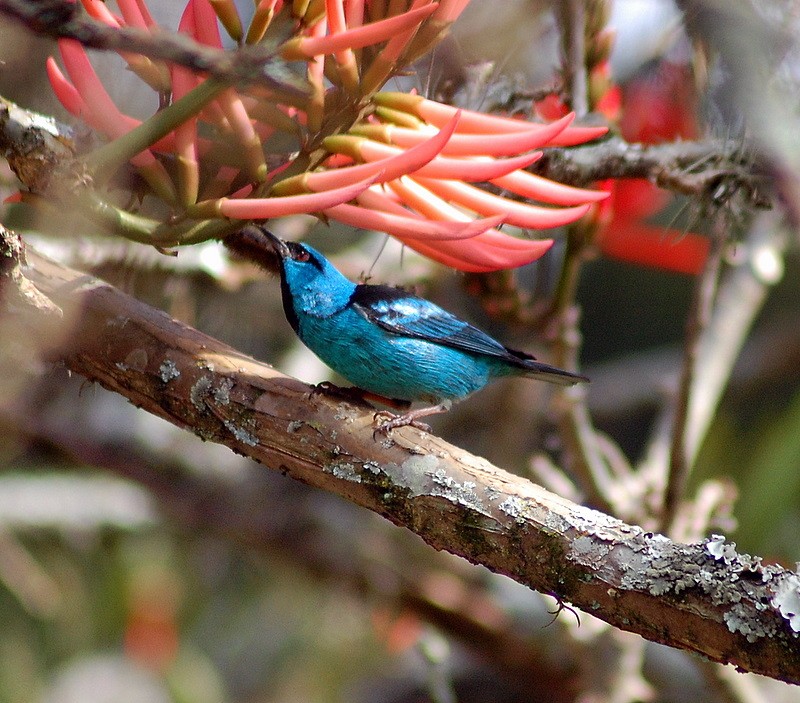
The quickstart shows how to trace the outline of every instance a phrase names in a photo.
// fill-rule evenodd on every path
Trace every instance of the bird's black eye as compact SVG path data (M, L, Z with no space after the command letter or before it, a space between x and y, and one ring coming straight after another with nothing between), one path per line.
M311 260L311 253L301 245L294 242L287 242L286 245L289 251L291 259L301 263L305 263Z

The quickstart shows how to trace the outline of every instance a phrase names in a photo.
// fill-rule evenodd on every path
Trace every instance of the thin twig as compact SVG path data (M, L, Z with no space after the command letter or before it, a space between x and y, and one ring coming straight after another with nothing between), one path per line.
M570 98L570 105L573 111L580 117L588 113L588 82L586 68L586 43L585 39L586 25L586 15L585 0L568 0L561 5L561 15L564 28L563 34L565 47L566 69L566 85Z
M697 282L687 321L684 355L680 379L675 401L668 471L661 516L661 529L668 532L672 525L685 489L692 462L687 444L688 426L692 393L703 334L709 324L718 287L724 249L728 239L729 218L725 210L719 209L713 218L711 243L704 269Z
M778 216L772 213L763 213L755 218L744 241L736 244L736 265L727 268L719 286L711 318L699 344L697 366L687 420L686 450L690 463L694 462L741 349L756 317L762 308L771 287L780 281L784 268L783 260L789 237Z

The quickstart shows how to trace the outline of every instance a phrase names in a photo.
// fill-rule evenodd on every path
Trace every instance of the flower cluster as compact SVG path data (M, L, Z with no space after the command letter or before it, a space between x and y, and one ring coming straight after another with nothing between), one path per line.
M220 24L237 44L271 46L283 61L304 61L307 86L302 94L255 84L241 89L177 65L134 54L121 54L131 69L169 103L143 123L121 112L104 89L81 45L69 39L58 42L65 73L51 57L46 65L51 83L63 106L112 141L85 158L95 173L105 173L129 160L155 195L170 206L168 223L125 214L125 234L163 247L223 236L247 221L308 213L387 233L434 260L465 271L487 271L524 265L541 256L553 242L514 237L495 229L503 223L528 230L557 227L577 220L607 194L554 183L524 170L541 156L541 147L575 145L602 135L606 129L571 126L571 113L547 125L459 110L415 95L379 91L385 81L436 44L469 0L412 0L406 4L354 0L258 0L246 29L232 0L188 0L178 30L203 45L223 51ZM160 33L143 0L117 0L121 16L114 15L101 0L80 0L92 18L112 27L132 27ZM296 149L286 150L286 138L293 138ZM472 183L491 183L491 192Z

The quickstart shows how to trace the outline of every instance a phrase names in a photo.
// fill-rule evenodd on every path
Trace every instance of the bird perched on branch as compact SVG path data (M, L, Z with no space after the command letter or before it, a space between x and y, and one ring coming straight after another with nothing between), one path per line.
M422 401L431 405L396 415L383 411L379 414L387 418L377 426L382 433L407 424L429 430L418 418L449 410L453 401L462 399L498 378L510 376L526 376L564 385L587 381L585 377L536 361L531 355L507 348L490 336L431 302L402 290L382 285L355 284L342 275L323 255L310 246L280 239L265 230L250 228L250 237L262 234L279 259L283 307L288 321L302 341L328 365L360 389L395 402L387 404L408 409L412 401Z

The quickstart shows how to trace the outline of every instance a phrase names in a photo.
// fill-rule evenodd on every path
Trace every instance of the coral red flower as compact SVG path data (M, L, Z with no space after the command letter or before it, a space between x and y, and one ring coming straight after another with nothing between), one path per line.
M464 271L491 270L521 265L539 258L553 242L518 238L494 229L503 223L526 229L554 228L580 218L607 193L568 187L533 175L522 170L540 157L540 147L580 143L604 133L604 129L571 126L572 114L543 125L455 109L415 95L374 92L387 77L435 43L468 3L464 0L414 0L407 11L381 16L380 5L365 7L364 1L328 0L323 3L258 2L252 24L245 29L231 1L188 0L178 29L206 46L222 49L217 19L236 41L261 42L278 14L295 27L295 34L280 45L279 54L286 60L304 60L311 89L306 99L293 101L260 87L248 90L216 85L182 67L152 62L138 55L121 54L134 70L163 94L171 93L173 105L142 123L121 112L108 97L80 44L66 41L58 44L67 75L50 58L47 68L54 90L66 108L112 140L104 154L124 155L149 183L154 194L170 204L172 220L261 220L297 213L318 214L359 227L382 230L429 257ZM99 0L81 0L90 16L112 27L133 26L146 31L159 32L143 0L120 0L118 18ZM298 141L298 150L283 157L268 154L264 143L278 131ZM485 182L542 204L531 204L498 196L468 183ZM342 122L342 105L351 105L352 120ZM163 128L171 107L179 117Z

